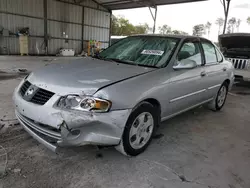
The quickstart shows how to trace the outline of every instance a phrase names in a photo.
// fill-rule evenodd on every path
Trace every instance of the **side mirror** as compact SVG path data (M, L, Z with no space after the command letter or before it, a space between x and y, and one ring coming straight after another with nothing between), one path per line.
M173 66L173 69L177 70L182 69L191 69L197 67L197 63L193 60L187 59L183 59L185 60L178 61L178 64Z

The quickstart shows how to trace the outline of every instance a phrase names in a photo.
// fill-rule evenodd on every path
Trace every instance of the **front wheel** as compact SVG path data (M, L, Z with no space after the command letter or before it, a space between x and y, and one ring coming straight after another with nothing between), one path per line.
M115 148L123 154L133 156L135 156L141 153L147 148L151 141L153 133L154 133L157 122L157 113L156 115L157 110L154 107L154 106L147 102L143 102L134 109L129 117L129 118L126 124L122 138L120 144Z

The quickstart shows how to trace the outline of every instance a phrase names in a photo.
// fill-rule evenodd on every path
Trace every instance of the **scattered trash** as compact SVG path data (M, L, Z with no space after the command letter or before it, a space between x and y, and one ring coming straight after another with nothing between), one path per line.
M22 170L18 168L13 170L15 174L16 173L20 173L21 171Z
M185 176L183 175L179 175L180 180L183 182L192 182L188 180L187 180Z
M56 60L58 59L45 59L42 61L47 62L51 62Z
M23 73L29 71L26 69L19 68L18 71Z
M17 119L0 119L0 121L5 122L13 121L17 121Z

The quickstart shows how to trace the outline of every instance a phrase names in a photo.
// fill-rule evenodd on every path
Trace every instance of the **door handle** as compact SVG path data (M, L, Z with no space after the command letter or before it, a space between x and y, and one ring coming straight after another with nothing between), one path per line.
M225 67L221 70L226 71L228 69Z
M203 77L206 76L206 72L204 71L199 74Z

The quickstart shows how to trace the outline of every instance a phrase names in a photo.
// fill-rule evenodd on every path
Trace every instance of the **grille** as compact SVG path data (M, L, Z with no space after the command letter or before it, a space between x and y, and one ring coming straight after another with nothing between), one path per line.
M54 93L41 88L38 88L35 94L34 95L29 101L36 104L43 105L54 95ZM21 87L19 91L22 97L23 95L24 97L26 90L27 92L27 89L33 84L29 83L31 82L25 81L23 85Z
M34 95L30 101L31 102L36 103L34 104L44 105L54 94L55 93L39 88L35 95Z
M39 133L43 136L46 136L50 138L57 139L57 140L61 138L61 136L60 129L57 129L52 127L48 125L42 124L24 116L17 112L16 113L17 117L19 120L20 121L37 133Z
M25 96L24 95L27 90L31 85L32 84L28 81L25 81L22 86L21 85L20 92L21 96Z
M249 60L248 59L244 59L232 58L228 58L228 60L232 62L236 70L237 69L248 69L250 65Z

